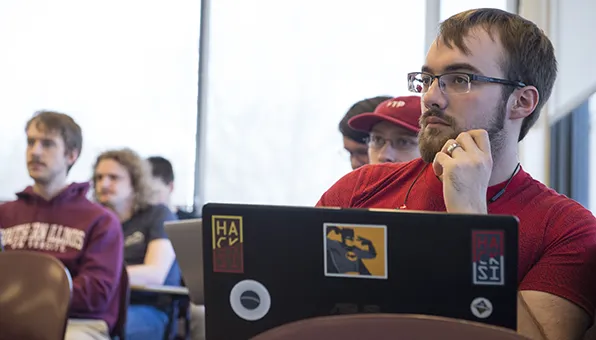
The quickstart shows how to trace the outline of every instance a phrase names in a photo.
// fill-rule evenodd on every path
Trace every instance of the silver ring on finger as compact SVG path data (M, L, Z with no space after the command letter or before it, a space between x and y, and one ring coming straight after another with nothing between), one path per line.
M457 143L451 143L453 144L449 145L446 151L449 155L450 156L452 156L452 152L457 148L462 146L461 145Z

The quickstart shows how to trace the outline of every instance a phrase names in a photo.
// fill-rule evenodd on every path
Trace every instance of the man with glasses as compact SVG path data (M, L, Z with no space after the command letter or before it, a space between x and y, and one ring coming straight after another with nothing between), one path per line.
M350 154L350 161L352 169L356 169L369 163L368 154L368 149L367 140L368 134L364 132L358 131L351 128L348 123L350 119L364 113L371 112L382 102L392 98L387 96L378 96L376 97L364 99L355 103L351 107L339 123L339 130L342 135L344 149Z
M531 177L519 164L517 145L536 121L550 95L556 78L557 64L553 46L545 34L533 23L517 15L496 9L476 9L456 14L442 23L437 37L430 48L421 71L408 74L408 86L411 91L422 94L421 105L423 111L419 136L420 158L407 163L363 167L343 177L321 197L318 206L369 208L393 208L475 214L503 214L519 217L518 300L518 332L532 339L581 339L592 322L596 305L596 218L578 203L557 193Z
M416 96L407 96L405 97L398 97L384 101L372 112L360 114L350 119L348 123L351 128L368 133L369 135L367 139L368 147L368 155L370 164L407 162L416 158L420 157L418 146L419 119L421 114L420 103L420 97Z

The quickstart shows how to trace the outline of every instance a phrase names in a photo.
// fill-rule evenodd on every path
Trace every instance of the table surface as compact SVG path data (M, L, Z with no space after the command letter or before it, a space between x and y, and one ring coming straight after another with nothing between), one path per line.
M160 293L175 295L183 295L188 296L189 293L188 288L179 286L157 285L132 285L131 288L132 291L140 291Z

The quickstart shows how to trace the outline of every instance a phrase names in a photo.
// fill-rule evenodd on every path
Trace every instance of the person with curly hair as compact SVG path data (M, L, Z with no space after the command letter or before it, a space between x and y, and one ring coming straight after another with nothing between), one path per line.
M107 151L99 155L93 168L93 177L94 197L96 201L114 211L121 221L124 234L124 257L131 285L145 286L150 285L180 285L181 281L180 271L176 262L173 247L164 230L164 222L177 219L167 206L160 204L152 204L156 193L152 185L149 164L132 149L124 149ZM168 323L168 308L172 308L170 301L165 301L164 297L132 291L127 317L126 333L128 339L162 339Z

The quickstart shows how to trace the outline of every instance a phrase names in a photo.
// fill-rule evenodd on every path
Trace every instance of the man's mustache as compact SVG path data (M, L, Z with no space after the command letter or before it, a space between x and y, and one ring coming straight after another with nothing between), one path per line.
M435 117L445 121L446 122L451 125L455 123L453 118L447 115L441 110L433 106L433 107L428 108L421 116L419 122L421 126L425 125L426 121L428 117Z
M28 165L41 165L45 166L45 163L41 162L42 161L38 158L32 158L28 163Z

